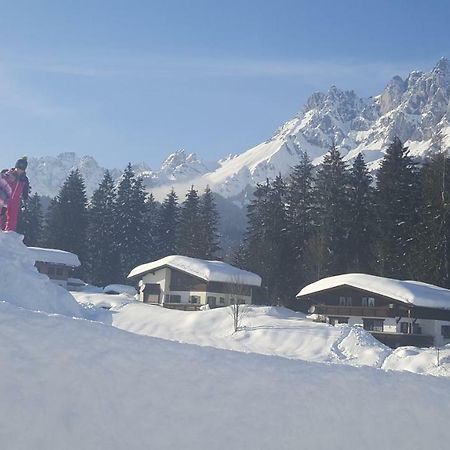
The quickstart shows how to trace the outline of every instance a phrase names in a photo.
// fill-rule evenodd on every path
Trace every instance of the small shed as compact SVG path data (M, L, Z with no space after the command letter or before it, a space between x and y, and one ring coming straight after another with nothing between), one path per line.
M81 266L81 264L77 255L70 252L57 249L42 248L36 247L29 247L29 250L32 254L35 261L35 266L39 272L48 276L53 282L66 288L68 287L68 279L72 276L74 269Z

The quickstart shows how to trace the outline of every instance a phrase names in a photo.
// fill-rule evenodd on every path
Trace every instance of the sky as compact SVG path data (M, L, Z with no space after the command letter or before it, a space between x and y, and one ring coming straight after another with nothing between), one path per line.
M361 96L377 95L394 75L404 76L412 70L430 70L442 56L450 57L450 2L437 0L315 1L190 0L120 1L112 0L0 1L0 164L8 167L21 155L35 156L54 155L68 151L94 156L102 166L122 168L129 162L145 162L156 170L166 156L179 149L195 153L202 159L211 161L244 151L269 138L279 126L296 115L313 92L327 90L331 85L354 90Z

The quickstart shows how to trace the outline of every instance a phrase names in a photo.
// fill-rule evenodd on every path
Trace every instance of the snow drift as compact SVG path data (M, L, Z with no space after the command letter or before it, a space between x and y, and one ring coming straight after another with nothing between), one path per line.
M75 300L70 293L63 288L51 282L47 276L40 274L34 266L35 260L33 253L22 243L23 236L14 232L0 232L0 301L4 301L27 309L76 317L84 317L83 309Z

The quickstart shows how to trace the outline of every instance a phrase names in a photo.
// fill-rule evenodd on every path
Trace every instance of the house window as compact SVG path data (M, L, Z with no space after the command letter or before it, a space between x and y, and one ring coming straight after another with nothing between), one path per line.
M225 305L225 298L221 297L219 299L219 304L221 305Z
M181 295L171 294L173 295L169 295L169 303L181 303Z
M400 332L405 334L409 333L409 323L407 322L401 322L400 325Z
M441 333L442 337L446 339L450 339L450 325L442 325L441 328Z
M200 296L192 295L191 297L190 295L189 301L191 304L195 304L200 303Z
M342 306L352 306L352 297L346 297L342 296L340 297L339 298L339 305Z
M383 332L383 328L384 320L382 319L363 319L363 328L368 331Z
M365 307L374 307L375 305L375 298L371 297L362 297L362 306Z

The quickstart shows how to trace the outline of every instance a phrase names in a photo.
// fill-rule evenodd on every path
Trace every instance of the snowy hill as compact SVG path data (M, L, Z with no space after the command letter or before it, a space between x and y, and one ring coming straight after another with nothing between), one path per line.
M450 430L447 424L450 413L450 348L441 349L442 367L433 369L433 349L401 348L392 353L363 330L312 323L302 315L281 308L253 307L249 309L242 332L233 333L227 308L194 312L174 311L135 302L128 294L76 293L80 306L68 292L35 271L33 259L17 233L0 232L0 420L0 443L7 450L90 449L213 449L288 450L303 447L314 450L339 449L418 448L446 449L450 438ZM431 373L442 377L420 376L398 370ZM110 311L99 307L112 306Z
M410 148L411 154L419 159L435 151L438 147L438 140L444 149L450 148L450 62L443 57L430 72L412 72L404 79L395 75L380 94L369 98L361 98L353 91L344 91L333 86L326 92L317 92L312 94L299 114L281 126L270 139L240 154L231 155L214 163L206 163L193 154L180 150L168 156L159 170L152 169L145 163L135 164L133 168L137 174L143 177L146 185L160 199L174 186L175 190L182 195L193 184L201 190L207 185L222 196L242 203L257 183L280 174L287 174L298 161L300 151L307 151L315 164L319 163L333 141L349 162L362 152L373 171L377 168L387 146L396 135ZM29 173L33 189L42 195L55 196L71 169L79 168L85 179L88 193L92 193L103 175L103 170L91 156L79 157L73 153L64 153L54 157L30 158ZM112 174L117 179L123 170L113 169Z

